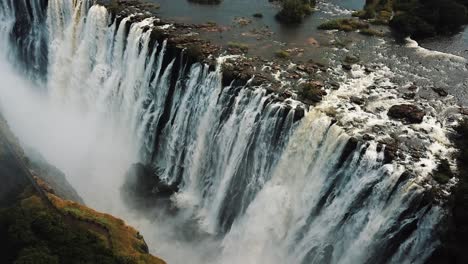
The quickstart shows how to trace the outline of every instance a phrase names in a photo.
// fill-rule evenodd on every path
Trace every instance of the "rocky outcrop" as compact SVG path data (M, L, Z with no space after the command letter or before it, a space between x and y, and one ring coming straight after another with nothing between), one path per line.
M395 105L390 108L388 112L388 116L394 119L400 120L407 123L413 124L422 122L425 115L425 112L418 107L414 105L408 104L402 104L400 105Z
M164 261L148 253L148 246L138 231L131 227L126 225L124 221L108 214L100 213L77 202L71 201L59 196L58 194L66 189L55 190L45 178L56 181L55 176L59 176L62 185L70 191L71 186L67 183L64 175L50 165L46 164L33 164L25 157L24 152L0 115L0 179L1 183L0 188L0 258L3 263L46 263L50 264L67 263L163 264ZM81 200L76 192L71 195L77 200ZM49 177L42 177L44 172ZM58 175L50 175L51 171Z
M142 209L154 207L160 205L166 205L170 203L169 198L179 190L177 184L170 185L161 180L158 174L158 171L147 165L141 163L137 163L132 165L126 175L124 184L121 189L121 192L125 201L135 208Z

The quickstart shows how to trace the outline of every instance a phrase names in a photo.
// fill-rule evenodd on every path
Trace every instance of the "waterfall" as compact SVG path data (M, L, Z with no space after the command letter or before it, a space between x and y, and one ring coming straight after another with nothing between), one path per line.
M384 146L372 141L352 146L350 137L331 118L317 110L304 111L304 105L293 100L281 101L261 87L222 85L222 64L214 70L200 63L187 65L184 52L168 52L168 41L154 41L152 34L157 28L154 17L136 21L133 16L113 19L106 8L86 0L49 0L47 6L40 0L0 0L0 29L2 50L14 48L15 52L5 59L26 69L25 78L35 81L43 80L47 91L47 102L57 109L72 109L94 122L91 127L106 127L97 134L110 133L107 144L101 146L99 141L107 136L91 141L96 152L106 155L125 155L125 159L102 159L93 177L104 177L109 167L119 167L111 177L97 182L106 185L108 180L113 188L109 193L89 190L90 183L78 189L88 203L109 211L101 202L119 203L118 189L125 170L134 162L148 163L159 170L161 179L181 188L172 200L187 219L195 220L199 229L216 241L221 249L204 263L423 263L439 243L433 232L442 215L442 209L431 203L425 188L411 179L401 165L384 163ZM180 263L180 259L165 252L156 252L174 263ZM80 161L87 162L95 157L85 152ZM74 173L71 182L78 182L83 175ZM150 241L164 243L162 239L146 237ZM115 149L103 150L114 145L122 146ZM22 32L14 29L22 26Z

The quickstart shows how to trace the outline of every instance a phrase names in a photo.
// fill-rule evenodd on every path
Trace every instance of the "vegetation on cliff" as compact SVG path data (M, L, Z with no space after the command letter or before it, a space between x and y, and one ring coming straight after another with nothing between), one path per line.
M80 263L127 264L165 264L163 261L149 254L147 246L141 235L134 229L128 226L121 220L109 215L97 212L79 203L63 199L55 194L72 189L61 172L47 164L38 164L26 158L22 149L0 113L0 181L2 185L0 191L8 190L8 193L0 193L0 259L2 263L29 264L52 264L59 263L76 264ZM57 192L43 178L51 179L63 188ZM42 175L50 172L54 172L46 177ZM79 202L79 196L73 196ZM37 169L34 173L33 168Z
M113 253L103 242L99 237L85 229L80 227L67 224L62 216L47 207L40 198L29 191L29 195L24 195L16 205L0 211L0 257L3 263L12 263L19 264L34 263L38 264L71 263L123 263L121 264L131 263L124 258Z

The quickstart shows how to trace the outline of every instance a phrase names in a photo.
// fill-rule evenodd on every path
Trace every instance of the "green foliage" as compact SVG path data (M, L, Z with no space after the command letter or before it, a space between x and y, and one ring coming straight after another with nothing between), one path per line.
M15 264L59 264L59 260L57 256L51 254L48 248L43 246L40 246L36 247L29 247L22 250L21 251L18 258L17 259L14 263Z
M305 17L311 14L315 5L315 0L281 0L282 8L280 12L275 16L278 20L284 23L290 24L294 24L301 23Z
M447 34L455 32L460 29L460 27L468 22L468 14L467 10L468 4L466 0L410 0L395 0L394 7L396 14L390 24L394 29L403 34L418 38L430 37L439 34Z
M59 214L44 207L25 206L22 204L0 211L0 255L3 263L28 264L48 264L61 263L74 264L85 263L122 264L130 262L124 260L119 256L114 255L104 244L102 240L87 230L67 224Z
M290 57L290 53L288 51L284 50L279 50L275 52L275 56L278 58L283 59L288 59Z
M196 43L191 45L185 49L185 54L190 58L195 61L200 61L203 59L204 55L202 48L199 44Z
M369 28L369 24L363 21L356 19L340 18L342 19L336 19L328 21L320 25L319 25L318 29L325 30L334 30L351 31L360 30Z
M299 88L298 95L301 99L307 103L311 104L315 103L320 102L325 94L325 93L320 87L316 85L312 82L313 83L306 83L302 84Z
M246 44L238 42L228 42L227 44L229 48L233 49L237 49L243 52L247 52L249 50L249 46Z
M370 36L384 36L384 33L380 31L373 29L367 28L369 29L361 29L359 32L360 34Z

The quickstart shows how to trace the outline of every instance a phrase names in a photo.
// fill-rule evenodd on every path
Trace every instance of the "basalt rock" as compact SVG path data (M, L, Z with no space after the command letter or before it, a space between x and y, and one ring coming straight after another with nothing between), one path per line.
M439 95L439 96L444 97L448 96L448 92L445 89L441 88L434 88L436 87L432 88L433 91Z
M178 191L178 187L176 184L172 185L166 183L161 180L156 170L147 165L141 163L133 164L125 176L125 182L121 188L121 192L126 202L139 208L149 208L154 206L168 201L170 197Z
M414 105L406 104L402 104L400 105L396 105L392 106L388 112L388 116L394 119L395 119L411 124L422 123L424 116L426 115L425 112L418 107Z

